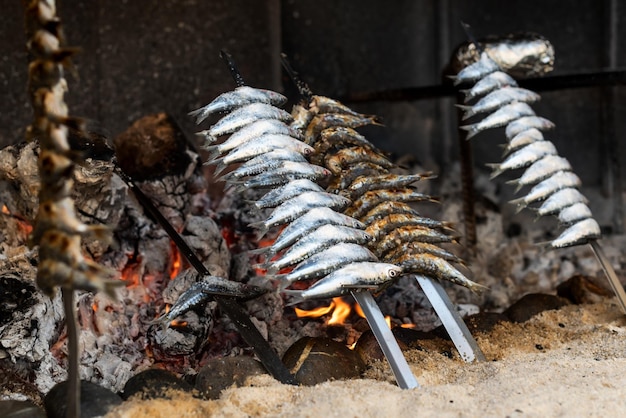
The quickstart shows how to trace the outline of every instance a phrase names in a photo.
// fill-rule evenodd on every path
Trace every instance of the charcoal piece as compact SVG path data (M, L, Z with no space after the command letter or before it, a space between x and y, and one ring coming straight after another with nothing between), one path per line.
M557 286L557 295L566 299L575 304L596 303L607 297L611 297L613 293L607 289L595 283L588 277L581 275L576 275Z
M81 383L81 399L80 404L81 418L94 418L104 416L114 407L122 403L122 399L116 394L110 390L91 382L82 380ZM54 386L46 395L44 399L44 406L49 418L66 418L67 396L68 381L63 381Z
M485 333L490 331L498 324L502 322L508 322L511 320L507 316L501 313L493 312L481 312L476 314L465 317L464 320L468 328L473 335L476 335L478 333Z
M35 287L30 283L21 279L15 272L7 272L0 275L0 299L2 303L0 306L0 326L5 325L12 320L14 313L19 312L26 312L30 307L36 303L34 295L36 291Z
M375 360L382 360L385 358L379 344L371 330L367 330L360 336L354 349L364 363L369 363ZM391 330L396 339L401 350L406 350L410 347L403 337L403 339L398 338L398 327ZM415 341L419 339L418 335L427 335L428 333L417 331L412 331L416 334L414 338L409 338L409 340Z
M46 414L44 410L30 401L5 400L0 402L0 413L3 418L46 418Z
M137 181L150 180L165 176L182 174L191 163L190 158L185 152L188 147L185 136L170 116L164 113L150 114L136 121L124 132L114 139L115 149L118 163L125 172Z
M166 370L153 368L141 372L135 375L127 381L121 394L122 398L126 400L132 396L139 395L142 399L165 398L172 398L168 393L170 389L190 392L194 389L190 384L179 378L173 373Z
M311 386L329 380L334 380L358 378L365 368L365 364L359 355L343 344L330 339L322 338L304 337L292 345L283 356L283 361L287 367L293 373L300 384Z
M524 322L536 315L544 311L558 309L570 303L567 300L558 296L546 294L535 293L525 295L503 312L512 322Z
M218 399L222 390L232 386L239 387L243 385L248 377L263 374L267 374L267 372L260 362L248 356L238 356L213 359L208 362L199 372L196 378L195 389L199 391L202 397L206 399Z

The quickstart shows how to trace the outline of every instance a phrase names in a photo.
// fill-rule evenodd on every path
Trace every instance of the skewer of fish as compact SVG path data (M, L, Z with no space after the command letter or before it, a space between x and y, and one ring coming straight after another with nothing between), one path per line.
M308 104L296 105L292 113L294 120L291 127L307 132L306 141L316 149L314 158L324 164L336 177L330 181L327 191L351 198L352 204L343 212L361 221L368 227L373 223L378 230L385 230L389 239L374 239L369 243L370 250L385 262L397 264L400 260L384 254L398 254L403 247L410 254L415 254L418 261L424 258L417 255L427 251L415 250L422 242L430 252L434 242L453 242L455 237L450 235L451 229L449 224L422 217L416 211L404 209L404 214L412 219L380 215L382 219L374 220L375 214L378 208L388 208L390 203L434 201L432 197L411 189L410 184L432 177L432 173L406 175L389 173L389 169L396 167L383 153L349 125L317 126L324 120L340 120L339 115L350 115L351 119L363 121L369 117L371 125L379 123L377 119L367 115L357 116L344 105L330 98L312 95ZM434 270L424 262L422 266L418 263L406 264L405 274L416 273L423 273L432 278L452 281L459 284L458 277L463 276L456 268L450 265L434 274ZM480 290L481 286L466 278L464 285L473 290ZM318 116L331 114L337 112L334 118ZM315 106L319 102L327 103L324 107Z
M38 161L40 183L39 192L39 207L33 232L29 238L29 246L39 245L39 255L36 284L48 297L53 297L57 288L61 288L68 335L68 396L67 417L80 417L79 336L74 298L74 290L102 291L115 299L114 289L124 282L111 280L114 273L84 256L81 249L82 237L87 236L106 239L107 228L100 226L86 225L77 217L72 196L74 164L80 160L80 153L71 149L68 138L69 127L81 130L83 124L80 119L70 116L65 100L68 85L64 74L66 69L72 69L71 58L78 49L66 45L54 0L30 0L23 3L25 7L27 46L33 59L28 68L29 75L28 89L34 113L33 123L27 128L27 139L39 141L40 150Z
M236 162L241 162L247 168L237 169L221 178L229 185L240 184L253 189L269 189L264 196L252 203L258 208L274 208L272 214L264 221L251 225L258 228L261 236L273 227L286 226L269 250L260 249L252 253L266 253L266 266L270 274L276 272L284 265L295 265L295 273L287 278L282 275L273 276L280 283L279 287L290 296L290 305L309 299L334 297L359 289L375 290L397 278L402 271L397 266L379 261L363 244L372 238L363 230L363 225L356 220L333 210L345 208L350 202L346 197L327 192L315 183L331 174L328 169L305 163L301 158L309 155L310 146L300 140L300 135L281 127L275 121L272 128L302 145L292 147L290 153L284 154L284 145L287 141L278 141L271 137L264 140L267 147L251 153L241 151L253 147L249 143L253 142L258 148L259 137L256 133L246 138L240 132L251 124L270 118L285 122L281 112L266 111L249 114L241 112L237 104L227 107L233 111L222 119L232 120L232 126L237 126L238 120L230 115L238 113L238 118L245 120L236 130L211 128L202 133L212 154L210 163L218 163L220 171ZM400 365L403 377L397 381L403 387L416 387L417 383L398 348L399 358L389 358L391 364ZM295 280L316 280L315 284L305 291L285 289ZM229 146L213 145L223 133L232 133L231 138L224 142ZM210 104L195 114L209 115L217 107ZM384 352L393 342L379 340ZM279 152L282 163L276 164L272 161ZM323 108L328 105L322 101L317 105ZM265 164L265 169L259 170L258 164ZM237 141L228 142L237 135ZM253 159L257 159L255 163L246 164ZM333 124L329 119L322 122ZM224 126L218 121L215 126ZM272 258L278 252L279 258ZM249 110L253 103L246 105ZM294 160L290 157L299 154ZM304 173L317 173L312 176Z
M297 279L305 280L315 276L325 292L286 291L293 303L312 298L328 297L334 292L336 296L347 293L351 287L379 288L380 283L395 279L397 272L388 265L377 270L378 282L364 272L360 282L339 280L340 274L331 275L335 271L346 267L346 260L376 262L369 252L367 258L362 250L354 260L336 252L322 265L307 264L306 274L301 276L294 275L285 281L283 275L273 275L285 267L296 266L332 246L345 244L337 249L355 248L346 245L362 245L372 239L363 229L364 225L340 212L352 202L348 197L326 191L316 183L329 178L332 173L329 169L309 163L307 157L315 150L307 142L307 132L301 133L286 124L292 120L288 112L278 108L286 99L280 94L241 85L233 92L224 93L207 105L189 114L201 121L217 111L227 113L213 125L199 135L206 139L205 147L210 153L207 164L217 165L220 172L236 163L242 164L220 178L229 186L268 191L252 204L258 208L274 208L268 218L249 225L258 230L261 238L271 229L284 226L274 244L269 247L251 251L251 255L266 255L266 262L261 265L269 271L267 277L278 280L280 289L284 289ZM372 116L363 116L344 107L339 117L322 117L318 119L319 127L331 128L340 124L355 126L377 120ZM319 100L314 107L323 109L333 108L334 102ZM314 136L316 129L311 127L308 137ZM220 136L231 135L220 143ZM354 271L367 267L362 265ZM359 144L366 145L362 139Z
M494 169L492 178L508 170L524 169L523 175L511 182L517 185L516 192L527 185L533 188L523 197L511 201L521 210L535 204L540 204L535 210L539 216L555 215L565 228L556 239L547 244L548 248L561 248L585 244L590 244L617 296L622 309L626 314L626 294L610 265L606 260L597 241L601 236L600 227L594 218L588 206L588 200L579 190L581 182L566 159L559 156L553 143L544 138L543 132L554 128L554 124L548 120L537 116L529 105L539 99L535 93L522 89L516 90L515 94L510 93L512 88L517 88L516 83L509 80L491 89L483 88L494 74L498 74L497 79L506 78L499 75L503 70L483 51L479 60L460 71L455 78L455 84L475 82L474 86L464 91L466 95L466 105L461 106L468 117L484 112L489 114L479 122L460 127L468 132L468 139L486 130L505 126L505 135L509 142L505 148L505 158L503 162L490 165Z
M461 262L459 258L431 242L453 241L450 224L419 216L418 212L403 202L433 200L431 197L413 190L411 184L433 176L429 173L418 175L407 175L391 174L389 170L397 167L375 146L355 130L355 125L318 126L322 120L340 120L340 115L351 115L344 120L366 120L368 115L358 116L343 104L327 97L313 95L310 90L297 76L283 56L283 64L299 89L305 101L292 109L294 120L291 126L306 133L307 142L315 148L316 152L313 157L317 163L325 165L335 175L327 187L328 191L349 197L354 202L344 213L358 219L365 224L373 239L369 244L369 249L382 261L398 266L402 254L415 255L416 262L403 265L402 274L426 274L431 281L446 280L461 284L475 290L481 286L466 278L462 281L457 278L466 277L449 262ZM465 361L484 360L484 356L443 290L429 285L425 293L440 316L445 318L444 324ZM428 254L441 261L434 269L422 254ZM381 239L386 234L404 239ZM369 124L379 124L378 118L370 118ZM320 116L335 113L336 117ZM355 298L361 298L359 294L353 293ZM412 232L403 234L403 229Z

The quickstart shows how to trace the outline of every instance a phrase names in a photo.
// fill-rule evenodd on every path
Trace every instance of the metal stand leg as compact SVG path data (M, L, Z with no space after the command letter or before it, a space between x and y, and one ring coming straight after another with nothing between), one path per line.
M478 361L485 361L486 359L483 353L455 308L442 286L438 281L417 274L415 278L426 295L442 322L463 360L467 362Z
M411 371L407 362L393 334L389 328L380 310L371 294L367 291L353 291L350 292L362 309L371 328L384 354L390 365L396 379L399 387L403 389L409 389L419 387L417 380Z
M600 263L614 292L621 307L623 312L626 313L626 293L617 276L610 262L606 257L603 251L596 240L594 240L589 243L593 251Z

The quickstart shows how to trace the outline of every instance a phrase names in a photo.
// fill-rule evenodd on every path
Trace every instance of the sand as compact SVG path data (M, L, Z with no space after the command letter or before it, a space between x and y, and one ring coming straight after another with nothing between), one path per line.
M567 306L557 311L546 311L521 324L502 323L488 333L478 335L477 340L489 361L467 365L455 356L451 358L439 353L436 347L426 351L410 350L404 353L420 384L419 388L407 390L398 389L386 361L373 363L363 379L327 382L311 387L298 387L282 385L267 375L251 377L243 387L226 389L219 400L206 401L196 399L187 393L174 393L171 400L129 400L108 414L107 418L177 417L343 417L531 417L564 416L571 417L626 416L626 319L613 299L596 304Z

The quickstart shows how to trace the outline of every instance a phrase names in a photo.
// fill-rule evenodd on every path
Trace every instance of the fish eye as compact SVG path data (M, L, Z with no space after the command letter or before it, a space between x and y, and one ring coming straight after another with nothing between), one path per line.
M399 272L395 269L394 268L390 268L388 273L389 277L393 278L397 276Z

